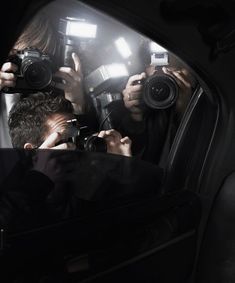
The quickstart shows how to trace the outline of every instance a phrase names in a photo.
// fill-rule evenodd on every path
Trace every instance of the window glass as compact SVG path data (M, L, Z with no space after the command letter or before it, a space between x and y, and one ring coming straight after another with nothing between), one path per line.
M22 33L10 52L6 63L4 67L6 79L2 81L1 110L1 137L0 144L2 148L12 147L17 148L39 148L53 131L63 131L66 125L57 125L57 121L52 114L50 122L39 113L25 115L20 118L16 115L26 106L19 106L9 118L9 112L13 105L24 97L28 97L35 92L48 92L54 94L65 94L65 98L72 103L73 113L65 115L65 120L78 119L73 125L80 127L79 131L67 130L62 140L69 138L77 139L79 149L84 149L85 143L84 138L96 133L105 138L110 129L116 130L116 136L126 138L122 149L108 148L108 152L135 156L158 165L163 158L164 147L170 148L176 132L186 108L197 85L197 81L188 67L176 56L157 43L109 17L79 2L73 2L69 5L63 1L55 1L38 12ZM97 151L106 150L105 145L99 144ZM94 140L88 145L92 151ZM75 137L79 132L80 138ZM73 128L71 122L69 128Z
M52 2L37 13L27 25L13 47L2 68L4 75L1 88L0 143L1 148L9 149L1 152L2 158L1 181L7 193L22 200L22 206L18 207L23 213L15 223L18 229L32 225L38 225L71 217L80 216L88 212L90 206L96 210L120 201L160 194L164 169L175 137L186 111L188 105L200 88L196 77L191 69L174 54L156 42L104 14L78 2L61 1ZM34 222L35 217L40 214L39 223ZM26 222L24 214L29 218Z

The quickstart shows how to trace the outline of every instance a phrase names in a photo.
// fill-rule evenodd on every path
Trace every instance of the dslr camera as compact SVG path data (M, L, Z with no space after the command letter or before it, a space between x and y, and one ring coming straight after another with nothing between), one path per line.
M49 55L42 54L39 50L35 48L30 47L23 50L24 51L19 51L15 54L9 57L9 61L17 65L18 69L16 73L17 77L16 86L11 90L15 92L18 91L22 91L24 92L28 90L31 91L45 90L49 90L51 86L52 78L55 68Z
M61 140L60 143L67 142L71 142L75 144L79 150L87 151L92 152L107 152L107 145L105 140L104 139L97 136L92 133L87 126L79 127L78 122L77 124L77 119L70 119L72 120L67 120L67 124L68 124L67 130L65 134L66 138Z
M149 77L143 81L138 81L133 84L143 84L143 94L142 101L143 99L143 104L152 109L166 109L172 106L176 101L178 97L179 92L179 88L177 83L173 76L168 75L161 72L157 72L157 73ZM169 66L169 55L167 50L156 43L151 41L150 45L151 59L151 65L157 67Z

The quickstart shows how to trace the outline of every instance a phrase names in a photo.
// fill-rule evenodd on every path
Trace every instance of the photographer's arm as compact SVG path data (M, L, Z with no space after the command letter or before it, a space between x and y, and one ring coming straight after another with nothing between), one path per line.
M0 71L0 90L1 90L5 87L14 87L16 83L16 75L14 74L17 70L17 66L14 64L10 62L7 62L3 64Z
M15 73L16 72L18 67L13 63L9 62L5 62L0 68L0 148L11 148L12 146L11 139L9 135L8 124L8 116L10 111L12 107L20 98L20 94L18 93L6 93L8 92L8 88L14 88L16 83L16 77L17 77Z
M176 110L179 117L180 118L183 114L187 106L192 95L192 88L195 83L195 79L193 77L186 68L182 68L178 69L173 67L163 67L162 69L164 73L168 75L173 77L176 81L179 87L179 97L176 102Z
M140 81L146 78L146 74L143 72L144 73L134 75L130 77L125 88L122 93L125 107L130 111L130 114L133 120L138 122L143 120L143 112L140 107L140 100L143 86L141 85L143 84L137 84L134 82L139 81Z
M143 89L143 85L135 82L140 82L146 78L146 73L142 72L144 73L134 75L130 77L123 91L122 90L123 100L125 110L123 113L118 129L125 135L129 136L132 141L132 151L133 155L137 155L142 154L142 151L145 146L146 138L146 122L145 115L140 105L141 103L141 97Z
M60 67L55 76L62 79L64 83L58 83L57 82L56 87L64 91L65 95L65 98L69 100L73 105L75 114L84 114L85 104L83 86L83 77L81 68L81 64L79 58L76 53L72 53L72 57L74 62L75 70L69 67Z

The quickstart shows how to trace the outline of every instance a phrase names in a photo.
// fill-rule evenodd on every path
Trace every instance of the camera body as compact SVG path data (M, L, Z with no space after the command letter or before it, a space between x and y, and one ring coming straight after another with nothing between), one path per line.
M71 142L75 144L76 144L77 148L84 151L95 152L107 152L107 146L106 141L102 138L99 137L90 131L90 130L87 126L81 127L79 127L77 123L77 119L72 119L67 121L68 127L65 134L66 138L61 140L60 143L67 142Z
M12 91L16 92L19 91L19 92L28 90L30 91L47 90L51 87L52 77L55 70L55 67L49 55L42 54L39 50L35 48L29 47L9 57L9 61L17 65L18 69L16 73L17 78L16 85Z

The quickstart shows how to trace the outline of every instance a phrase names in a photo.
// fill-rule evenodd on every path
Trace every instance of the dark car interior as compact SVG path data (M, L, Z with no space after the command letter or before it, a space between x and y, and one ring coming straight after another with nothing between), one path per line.
M17 5L7 32L5 27L0 27L1 33L6 39L2 42L0 55L1 65L5 62L9 52L26 24L41 11L45 11L61 35L61 23L68 25L77 19L96 25L97 33L95 38L71 39L63 29L63 64L67 59L66 54L72 50L79 54L83 69L86 95L95 108L100 129L111 126L121 130L128 112L124 106L122 92L130 76L144 72L146 67L146 51L141 43L152 42L160 46L158 51L147 51L156 72L163 57L170 58L169 65L178 62L179 66L188 70L195 84L185 96L182 104L177 104L183 96L172 88L170 83L164 82L175 97L174 106L161 110L163 99L154 97L154 86L144 82L146 88L144 106L153 122L146 124L149 136L141 137L140 142L143 147L139 154L139 132L142 124L125 123L124 131L132 138L133 156L129 157L104 152L84 150L69 151L55 150L26 150L18 148L0 148L0 277L3 283L38 283L133 282L216 283L233 282L235 278L234 259L234 241L235 197L234 192L235 146L234 86L233 82L235 50L234 37L234 9L231 0L226 6L220 1L166 1L145 2L95 1L57 0L53 1L10 1L6 5ZM74 162L70 175L55 185L47 177L37 171L28 169L36 158L45 162L66 157ZM118 64L127 68L127 73L106 79L102 72L108 72L110 64ZM118 37L130 44L130 54L127 58L121 56L114 42ZM45 195L52 189L56 188L56 193L51 192L47 207L44 202ZM10 13L7 9L3 18L6 23ZM182 77L180 82L187 85L187 77ZM178 105L185 106L176 113ZM67 166L63 160L58 165Z

